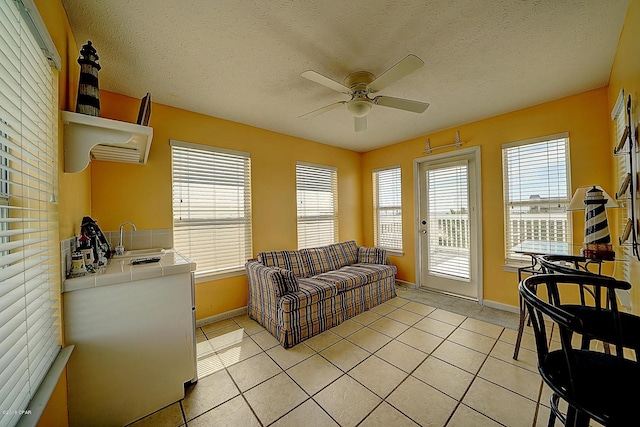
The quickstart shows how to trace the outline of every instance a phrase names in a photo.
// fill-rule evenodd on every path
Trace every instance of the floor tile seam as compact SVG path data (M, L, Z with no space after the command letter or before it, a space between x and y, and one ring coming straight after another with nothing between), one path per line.
M503 329L500 332L497 337L492 336L478 331L466 328L463 326L464 322L458 327L461 329L471 332L490 338L498 340L500 336L501 336L504 329L508 329L503 326L498 326Z
M400 323L401 323L410 327L412 327L419 322L423 320L427 316L419 314L419 313L411 313L421 316L421 318L415 322L410 324L404 322L393 318L388 316L388 314L390 314L398 310L399 309L397 309L393 311L382 316ZM405 310L408 311L410 310Z
M474 383L478 377L480 371L486 362L490 354L486 354L484 359L475 373L473 373L473 377L467 386L465 390L458 400L454 409L447 420L445 426L449 423L453 416L453 415L458 409L461 404L463 404L463 401L466 396ZM479 411L476 411L487 417L493 419L486 414ZM495 346L495 341L492 347L492 350ZM457 367L461 370L463 368ZM469 406L468 404L464 406ZM467 372L469 371L464 370Z
M426 316L424 316L430 319L440 321L438 322L444 323L448 325L453 326L456 328L460 327L460 326L464 321L464 320L461 322L457 324L451 323L445 320L442 320L435 317L430 317L433 312ZM448 311L445 309L440 309L438 310L446 311L449 313L458 314L453 312ZM465 315L465 320L470 317L466 316Z
M187 422L186 413L183 407L183 403L184 399L183 397L179 402L179 406L181 411L183 421L183 425L187 425ZM197 384L197 382L193 384L193 385Z
M509 425L505 424L494 418L466 404L460 400L459 403L443 427L446 427L453 417L458 409L462 406L487 418L493 421L497 424L504 427L510 427Z
M406 417L415 423L416 425L421 426L422 424L403 411L385 398L382 402L386 403ZM390 393L388 397L399 388L401 384L405 382L407 378L412 375L410 375L404 380ZM440 390L436 389L432 386L428 384L424 383L428 386L440 392ZM452 412L452 414L454 413L457 408L457 404L456 406ZM446 395L449 397L451 396Z
M375 351L373 352L363 347L357 343L350 340L346 338L343 338L346 340L371 354L373 354L381 348L388 344L390 341L389 341ZM395 338L389 336L381 332L371 328L368 328L366 325L365 327L359 330L358 332L363 329L367 328L374 332L377 332L391 339L392 342ZM336 344L338 343L333 343ZM328 348L331 346L327 347Z
M351 369L347 372L343 374L348 376L362 386L375 395L380 398L384 401L387 398L411 375L408 373L400 369L400 370L405 376L392 390L383 397L382 397L372 390L366 385L364 384L352 375L350 373L355 369L357 365Z
M298 384L291 376L288 372L278 365L281 371L271 377L252 387L244 391L240 390L232 376L231 379L240 392L240 394L251 411L258 421L262 427L265 427L272 424L276 422L280 419L287 415L299 406L311 398L308 392ZM287 411L279 417L268 424L264 424L249 401L245 395L245 393L270 380L276 377L281 374L285 374L306 396L304 400L292 408Z

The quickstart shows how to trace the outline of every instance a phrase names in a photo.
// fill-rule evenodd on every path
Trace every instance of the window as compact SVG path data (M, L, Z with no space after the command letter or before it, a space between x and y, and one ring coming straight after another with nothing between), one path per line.
M398 166L391 168L373 171L374 226L374 245L391 251L402 252L402 214L401 191L401 168Z
M507 144L502 146L505 217L505 249L507 261L525 259L520 255L515 253L514 248L524 241L534 241L569 242L570 236L570 217L566 209L571 199L569 176L569 146L568 133L567 133Z
M251 164L249 153L230 150L172 140L173 202L174 247L197 264L196 276L233 272L242 269L247 259L252 258L251 231L250 175Z
M337 239L337 172L335 168L324 166L312 165L298 162L296 166L297 215L298 248L315 247L335 243Z
M41 44L53 45L47 33L35 33L41 20L32 6L32 17L23 4L12 0L0 0L0 406L5 412L0 418L0 425L16 425L61 349L60 310L60 273L58 223L58 208L56 203L58 124L57 74L43 52Z

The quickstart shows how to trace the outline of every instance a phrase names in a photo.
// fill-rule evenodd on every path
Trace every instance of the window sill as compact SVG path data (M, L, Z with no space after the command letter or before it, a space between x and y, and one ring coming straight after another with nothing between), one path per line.
M48 403L74 349L74 345L70 345L61 349L56 357L35 394L28 405L27 413L20 418L17 427L29 427L37 425Z
M518 269L524 267L531 267L531 262L529 262L507 261L507 263L503 265L503 270L507 272L517 273Z
M402 251L392 250L388 250L387 248L387 255L396 256L396 257L400 257L404 256L404 252Z
M230 270L223 272L204 272L199 275L196 271L195 278L195 283L198 284L218 280L233 277L241 276L246 274L244 268L244 267L238 269Z

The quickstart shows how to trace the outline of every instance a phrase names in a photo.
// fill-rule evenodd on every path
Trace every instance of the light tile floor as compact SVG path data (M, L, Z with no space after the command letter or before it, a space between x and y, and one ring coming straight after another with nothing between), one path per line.
M531 329L525 334L518 361L512 360L516 331L405 299L399 290L399 296L328 331L286 350L263 328L245 315L198 328L198 383L188 387L184 399L136 422L132 426L353 426L484 426L547 426L550 391L537 373L535 346Z

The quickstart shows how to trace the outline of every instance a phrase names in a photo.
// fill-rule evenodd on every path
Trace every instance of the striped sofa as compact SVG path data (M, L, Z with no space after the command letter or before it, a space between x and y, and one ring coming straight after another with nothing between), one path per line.
M245 265L249 284L248 314L277 338L283 347L289 348L344 321L396 296L395 285L396 267L387 261L386 252L380 248L359 247L354 240L322 247L297 250L260 252L257 259L249 260Z

